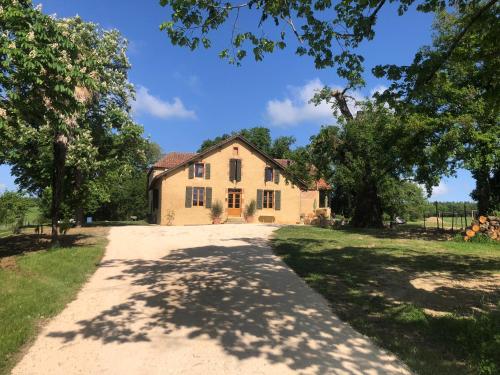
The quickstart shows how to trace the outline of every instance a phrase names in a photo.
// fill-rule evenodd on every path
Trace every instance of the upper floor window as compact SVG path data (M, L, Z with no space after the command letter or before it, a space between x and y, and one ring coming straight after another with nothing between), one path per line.
M205 167L203 163L196 163L195 165L195 169L194 171L195 177L203 178L204 177Z
M238 156L239 152L239 148L235 146L234 148L233 146L233 156Z
M273 168L269 167L266 167L265 170L265 182L273 181L274 176L274 172Z

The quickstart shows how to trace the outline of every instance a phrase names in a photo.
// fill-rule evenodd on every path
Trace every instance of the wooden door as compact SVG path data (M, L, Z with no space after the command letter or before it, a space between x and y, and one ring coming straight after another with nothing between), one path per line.
M229 189L228 192L228 216L233 216L241 217L242 210L241 205L241 189Z

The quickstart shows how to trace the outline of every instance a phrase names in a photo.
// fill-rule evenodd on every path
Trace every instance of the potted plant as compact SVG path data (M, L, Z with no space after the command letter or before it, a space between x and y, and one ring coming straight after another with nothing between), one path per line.
M213 224L220 224L221 222L221 217L223 213L223 206L221 202L219 201L215 201L212 205L212 206L210 210L210 215Z
M251 200L249 204L245 206L244 213L245 220L249 223L253 222L254 220L254 216L256 212L256 202L253 198L253 200Z

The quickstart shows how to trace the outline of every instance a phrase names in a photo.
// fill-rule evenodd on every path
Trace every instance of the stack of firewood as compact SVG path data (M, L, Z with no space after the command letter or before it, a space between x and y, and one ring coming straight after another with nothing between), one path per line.
M487 235L494 240L500 241L500 218L495 216L479 216L478 220L474 220L471 224L471 226L466 229L464 239L466 241L470 240L473 237L480 233Z

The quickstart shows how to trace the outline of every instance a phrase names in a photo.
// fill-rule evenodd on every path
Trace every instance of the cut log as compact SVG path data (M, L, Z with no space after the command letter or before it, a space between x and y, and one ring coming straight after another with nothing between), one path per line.
M479 217L479 221L482 225L483 224L487 221L487 217L483 216L481 216Z
M466 235L469 237L474 237L476 233L476 232L471 229L467 229L466 231Z
M479 232L480 230L480 226L477 224L473 224L471 228L474 232Z
M470 239L470 237L466 235L464 237L464 241L469 241Z

